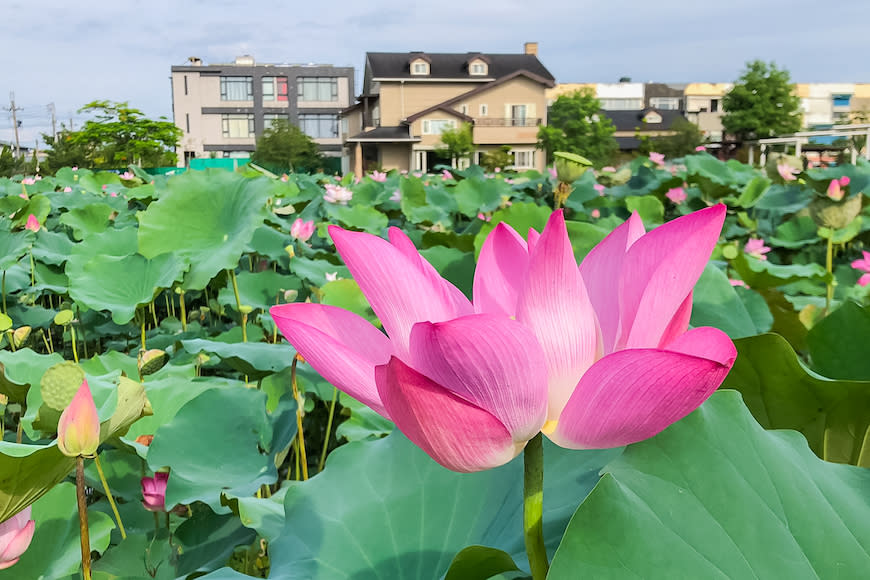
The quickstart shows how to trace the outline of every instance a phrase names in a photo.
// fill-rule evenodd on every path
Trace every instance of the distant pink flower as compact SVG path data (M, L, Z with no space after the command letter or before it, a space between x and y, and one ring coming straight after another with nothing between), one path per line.
M413 176L418 178L422 177L423 173L421 172L415 172L414 171Z
M315 225L314 221L303 221L302 218L297 218L291 226L290 233L292 237L301 241L304 242L309 240L315 231Z
M856 269L865 273L859 278L857 283L861 286L867 286L870 282L870 252L866 251L863 251L863 258L852 262L851 264L852 268Z
M325 278L327 282L336 281L339 279L338 274L337 272L333 272L331 273L327 273L325 274Z
M669 189L665 196L673 203L678 205L682 203L687 199L687 195L682 187L678 187Z
M445 180L453 180L454 178L452 174L449 170L445 169L442 172L442 179Z
M491 221L491 216L489 216L481 212L477 215L478 220L479 219L487 222Z
M326 191L323 198L327 203L334 203L342 205L347 205L352 198L353 194L352 191L339 185L329 184L325 184L324 187Z
M552 179L556 179L557 177L557 172L555 167L549 167L548 170L550 175Z
M597 183L593 185L593 188L598 192L599 196L604 196L606 187L602 184Z
M844 197L845 193L840 186L840 182L836 179L832 179L827 189L827 196L831 199L835 201L840 201Z
M72 457L94 455L100 443L100 424L96 408L87 381L85 379L70 403L61 414L57 429L57 446L64 455Z
M142 477L141 483L143 498L143 506L148 510L154 512L166 512L165 499L169 473L167 472L155 472L154 478Z
M35 179L33 178L27 177L22 179L21 183L25 185L34 185L35 183Z
M20 198L27 200L29 200L29 196L25 193L23 192L19 194L18 194Z
M841 187L845 187L849 185L850 183L850 178L847 176L841 176L839 180L839 184Z
M616 172L616 168L611 166L604 166L606 167L602 167L601 171L604 172Z
M697 152L702 152L706 151L706 147L702 145L700 145L695 148L696 153Z
M79 169L78 166L72 166L71 169L73 171L77 171Z
M72 188L70 186L66 186L63 190L64 193L68 193L72 192Z
M601 218L600 217L601 213L599 209L595 208L590 213L591 217L595 219Z
M0 524L0 570L8 568L17 563L21 555L26 551L30 544L35 530L35 522L31 518L31 505L23 509Z
M401 202L402 197L400 189L396 189L393 193L390 198L390 201L399 202Z
M792 168L786 163L777 164L777 171L784 181L794 181L797 179L794 174Z
M507 184L513 184L514 182L514 180L506 177L505 179L504 177L504 182Z
M116 192L110 192L109 195L111 197L117 197L118 195L118 193Z
M289 180L289 176L286 174L282 174L280 178L280 181L284 182L288 182Z
M125 171L124 173L119 176L121 180L131 180L135 179L135 175L129 171Z
M499 173L501 172L501 168L500 167L496 167L494 170L495 173Z
M654 152L650 152L649 157L650 161L659 166L664 166L665 155L660 153Z
M107 191L107 184L103 184L101 188L101 189L105 191L106 189Z
M408 170L403 170L405 169L401 170L400 169L400 174L403 175L407 175L409 173Z
M371 174L371 179L376 182L385 182L387 178L387 176L386 172L380 172L375 170Z
M764 240L753 238L747 241L744 248L744 252L749 255L751 255L761 260L767 260L767 256L764 255L772 249L764 245Z
M729 279L730 284L735 287L743 287L748 289L749 285L744 281L740 279Z
M34 214L29 214L28 218L25 225L25 229L33 232L37 232L40 230L41 226L38 220Z

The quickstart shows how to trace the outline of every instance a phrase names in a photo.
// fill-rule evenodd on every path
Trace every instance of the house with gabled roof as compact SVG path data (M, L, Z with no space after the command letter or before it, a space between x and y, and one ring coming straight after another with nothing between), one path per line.
M526 43L523 52L515 54L451 53L367 53L362 91L355 104L342 112L342 137L350 168L358 175L376 168L427 172L439 164L452 165L452 160L439 157L440 135L445 129L458 128L462 123L471 123L475 150L471 162L478 162L482 154L508 145L513 155L515 168L544 170L545 162L544 152L536 150L538 127L546 122L547 108L546 89L555 86L555 79L537 57L537 43Z

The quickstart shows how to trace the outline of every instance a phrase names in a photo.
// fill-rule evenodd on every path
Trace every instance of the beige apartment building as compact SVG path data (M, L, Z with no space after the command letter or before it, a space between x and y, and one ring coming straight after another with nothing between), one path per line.
M191 158L206 157L249 157L255 149L257 137L277 119L285 119L298 126L316 142L324 156L335 158L337 171L342 149L339 127L339 113L351 104L354 91L354 68L319 64L257 64L251 56L243 56L228 64L205 65L199 58L191 58L188 65L171 67L174 122L184 133L176 149L180 166L186 166Z
M537 58L537 43L526 43L522 54L449 53L367 53L362 92L357 103L342 113L342 138L350 166L357 174L377 168L427 172L439 164L451 165L451 160L439 158L440 134L447 129L458 128L463 123L471 123L475 150L471 163L477 163L484 152L510 146L516 169L545 169L545 158L542 151L536 150L538 127L547 121L546 89L555 86L555 79Z

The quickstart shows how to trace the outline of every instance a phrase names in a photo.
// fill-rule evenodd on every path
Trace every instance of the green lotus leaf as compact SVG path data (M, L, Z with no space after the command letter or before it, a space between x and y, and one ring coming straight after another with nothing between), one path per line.
M259 272L240 272L236 278L241 305L246 305L254 309L259 309L265 311L278 303L284 303L284 291L289 290L302 290L301 281L296 276L280 274L271 270ZM236 310L236 301L231 282L228 280L226 286L221 289L218 298L219 302Z
M773 319L763 299L755 293L762 304L755 304L756 312L750 313L745 304L737 293L739 289L733 287L724 273L712 264L708 264L694 289L693 296L693 305L690 323L693 327L704 326L711 326L724 331L732 338L751 336L770 330Z
M357 204L350 206L336 204L324 203L323 207L327 216L332 220L346 227L368 232L379 236L387 226L388 222L387 216L376 209L368 206Z
M870 310L851 301L847 301L820 321L808 332L807 341L810 351L810 359L813 370L829 378L838 379L870 381L870 359L867 348L870 343Z
M499 208L502 203L502 196L509 196L511 192L510 186L500 179L470 178L459 182L453 189L459 212L468 218L475 218L480 212L490 212Z

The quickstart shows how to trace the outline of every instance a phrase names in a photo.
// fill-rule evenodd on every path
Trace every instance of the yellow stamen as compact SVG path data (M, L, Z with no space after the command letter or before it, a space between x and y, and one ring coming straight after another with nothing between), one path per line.
M541 429L541 431L546 435L551 435L556 429L558 424L558 420L547 420Z

